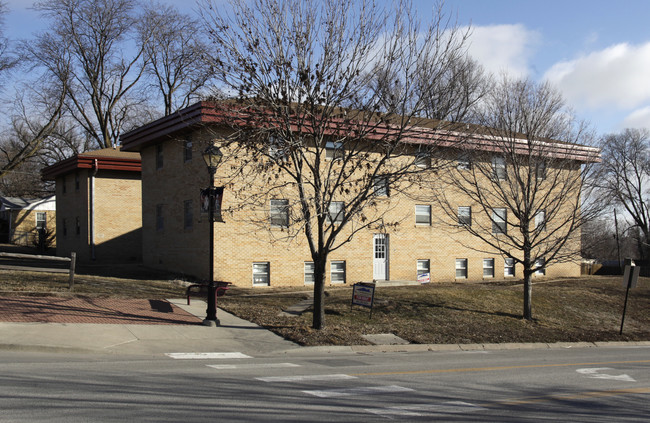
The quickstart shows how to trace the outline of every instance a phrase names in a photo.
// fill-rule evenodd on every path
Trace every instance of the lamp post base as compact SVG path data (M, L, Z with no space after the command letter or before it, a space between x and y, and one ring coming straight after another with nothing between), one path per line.
M216 320L212 320L205 319L202 323L204 326L217 327L221 324L220 323L218 319Z

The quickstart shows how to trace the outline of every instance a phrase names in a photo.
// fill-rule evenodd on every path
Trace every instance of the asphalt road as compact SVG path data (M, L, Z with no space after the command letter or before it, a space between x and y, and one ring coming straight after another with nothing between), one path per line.
M222 351L217 354L186 354L145 357L102 355L71 355L0 351L0 422L88 422L93 421L210 422L306 422L463 421L533 422L548 421L595 422L647 422L650 415L650 347L609 347L598 348L447 352L344 354L301 349L287 353L252 357L233 351Z

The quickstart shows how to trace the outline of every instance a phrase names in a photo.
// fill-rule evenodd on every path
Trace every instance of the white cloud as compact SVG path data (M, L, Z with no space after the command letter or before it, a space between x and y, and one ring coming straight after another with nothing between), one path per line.
M581 56L574 60L557 63L546 72L544 78L556 84L570 102L592 108L616 106L622 108L628 108L638 107L650 99L650 79L647 74L650 67L650 43L635 46L623 43Z
M487 71L496 74L506 73L515 77L526 77L529 73L529 67L528 62L538 43L540 36L537 32L529 30L521 24L513 25L498 25L473 27L469 43L469 54L485 67Z
M650 105L636 110L631 113L623 120L621 129L626 128L642 128L644 127L650 129Z

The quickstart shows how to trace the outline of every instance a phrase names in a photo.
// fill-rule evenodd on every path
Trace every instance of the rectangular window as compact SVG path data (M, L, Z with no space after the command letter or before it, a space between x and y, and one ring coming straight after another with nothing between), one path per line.
M546 274L545 263L545 258L538 258L535 263L535 267L538 269L535 271L535 275L542 276Z
M270 286L270 262L253 262L253 286Z
M423 260L417 260L417 278L418 282L422 283L426 283L430 282L430 260L427 259Z
M338 159L342 159L344 156L343 143L339 142L331 142L331 141L326 143L326 158L331 160Z
M493 278L494 276L494 258L486 258L488 259L483 259L483 277L486 278Z
M457 169L460 170L471 170L471 162L468 154L464 153L460 154L457 160Z
M188 162L192 160L192 154L193 142L190 140L185 140L184 143L183 154L183 158L184 162Z
M269 157L275 160L280 161L284 161L288 159L287 143L282 139L275 136L270 136L268 141L269 145L269 149L268 151Z
M540 161L536 163L536 165L535 170L537 179L540 180L544 180L546 177L546 164L544 161Z
M164 207L162 204L158 204L157 206L156 204L156 230L161 232L164 228Z
M431 205L415 205L415 221L416 225L424 225L429 226L431 223Z
M492 214L492 234L507 234L507 210L504 208L494 208Z
M330 279L332 284L345 284L345 261L331 261L330 272Z
M36 228L41 229L46 229L47 225L46 216L46 212L36 212Z
M156 160L156 169L162 169L163 167L163 145L163 143L156 144L155 150Z
M415 157L414 164L419 168L425 168L423 169L429 168L431 164L431 160L429 155L425 152L418 152Z
M289 219L289 201L286 199L270 199L270 222L271 226L278 227L288 227Z
M193 225L193 213L192 200L185 200L183 204L183 212L184 220L183 218L184 225L184 229L192 229Z
M471 207L467 206L461 206L459 207L458 208L458 224L462 226L471 226L472 219L471 212Z
M506 179L506 165L505 158L501 156L494 156L492 159L493 175L495 179L502 180Z
M378 176L373 179L373 191L375 196L387 197L389 195L388 182L388 177L384 176Z
M328 218L330 223L340 224L343 222L344 214L344 203L342 202L334 201L330 203L328 213Z
M510 257L508 257L504 259L504 276L507 277L514 277L515 275L515 265L514 258Z
M456 279L463 279L467 278L468 272L468 267L467 265L468 263L467 259L463 258L464 259L456 259L455 264Z
M546 221L545 216L545 212L546 211L542 210L535 215L535 229L538 231L543 231L547 228L545 228Z
M313 262L304 262L304 284L307 285L313 285L315 281L314 276L314 271L315 267Z

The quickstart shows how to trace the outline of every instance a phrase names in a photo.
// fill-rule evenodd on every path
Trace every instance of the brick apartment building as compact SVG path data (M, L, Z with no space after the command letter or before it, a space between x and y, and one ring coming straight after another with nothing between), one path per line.
M44 179L56 181L57 233L57 254L61 256L69 256L71 252L76 252L78 262L140 262L142 258L142 202L140 174L141 170L139 154L110 148L80 154L45 168L42 173Z
M201 208L199 191L209 185L208 171L200 154L208 143L228 135L229 130L219 122L222 118L209 103L201 102L123 135L122 149L142 158L142 228L143 262L146 266L208 279L208 215ZM433 223L438 211L434 202L424 202L407 195L396 193L377 200L386 207L386 220L401 223L389 229L366 230L356 233L350 242L330 254L327 266L326 284L339 284L375 280L397 280L464 281L521 277L521 271L500 255L481 252L466 245L489 249L467 233L453 237ZM215 223L214 279L246 286L298 286L313 283L313 265L304 236L283 241L283 227L272 222L278 211L271 202L263 209L250 210L239 193L243 182L227 178L224 164L216 173L217 185L225 185L223 205L232 212L224 216L225 223ZM581 266L576 262L551 265L537 276L579 276ZM249 180L247 190L263 189L265 183L260 178ZM265 215L267 224L265 228L259 225ZM87 180L92 168L83 174ZM488 219L477 214L474 219ZM62 196L57 184L57 197ZM242 157L229 160L246 160Z

